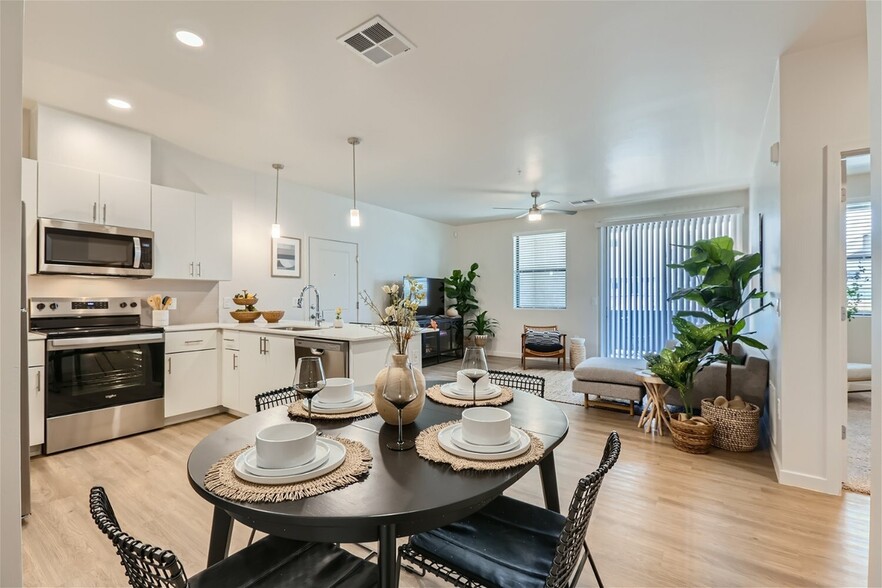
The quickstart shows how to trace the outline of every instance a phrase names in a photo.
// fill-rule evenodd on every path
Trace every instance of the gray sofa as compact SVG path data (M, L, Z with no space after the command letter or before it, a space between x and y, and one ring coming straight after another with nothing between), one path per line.
M585 360L575 367L572 388L573 392L585 394L585 407L600 406L626 409L633 415L635 406L639 404L645 391L637 371L645 368L644 360L594 357ZM732 396L737 395L763 409L769 374L769 363L760 351L747 347L737 346L733 354L740 362L732 365ZM718 362L703 369L696 377L692 400L693 407L699 410L701 399L725 395L726 363ZM678 393L670 391L667 396L668 403L682 408L683 403ZM601 398L591 399L588 395L594 395Z

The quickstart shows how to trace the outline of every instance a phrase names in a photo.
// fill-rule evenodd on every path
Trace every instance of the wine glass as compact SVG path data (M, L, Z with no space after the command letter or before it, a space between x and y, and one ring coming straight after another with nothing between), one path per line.
M391 450L402 451L412 449L415 445L414 440L403 440L402 410L417 398L418 391L414 375L411 369L398 370L401 374L401 378L393 378L391 371L385 382L382 396L397 408L398 416L398 437L397 442L387 442L386 447Z
M476 388L477 381L488 374L488 367L486 358L483 347L472 346L465 350L462 366L462 372L473 384L473 405L477 407Z
M303 357L298 360L293 384L294 390L307 399L308 411L308 419L311 424L312 400L325 386L326 382L323 367L321 363L321 358L317 357Z

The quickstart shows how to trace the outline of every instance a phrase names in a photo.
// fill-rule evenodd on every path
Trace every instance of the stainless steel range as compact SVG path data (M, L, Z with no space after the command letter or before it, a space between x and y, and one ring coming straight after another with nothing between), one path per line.
M46 418L45 453L51 453L161 427L164 422L164 333L162 328L140 326L140 301L132 298L31 298L30 303L30 329L46 334L45 405Z

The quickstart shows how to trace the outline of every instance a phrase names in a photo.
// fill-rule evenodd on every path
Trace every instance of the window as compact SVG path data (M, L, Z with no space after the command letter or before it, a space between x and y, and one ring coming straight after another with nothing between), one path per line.
M638 222L610 224L602 227L601 330L601 352L605 357L640 358L645 353L662 349L667 341L673 337L672 319L677 311L698 308L695 303L683 300L668 302L669 295L676 290L690 285L690 278L683 270L668 268L668 264L682 262L689 254L689 250L676 245L690 245L696 240L728 235L734 238L737 250L739 241L741 211L721 211L715 214L685 218L646 220Z
M854 310L859 315L869 315L871 311L872 290L871 281L871 202L866 202L847 203L846 210L846 286L848 290L848 307Z
M513 239L514 253L514 307L524 309L566 309L566 232L561 232L535 234L515 235Z

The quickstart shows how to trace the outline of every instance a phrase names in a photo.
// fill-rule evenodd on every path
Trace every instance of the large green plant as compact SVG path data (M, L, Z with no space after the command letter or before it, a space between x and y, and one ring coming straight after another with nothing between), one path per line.
M747 318L762 311L771 304L762 301L767 293L749 287L751 280L761 272L762 259L759 253L747 254L734 250L732 237L718 237L713 239L696 241L692 246L687 246L690 250L690 257L680 264L670 264L669 267L682 269L701 281L690 287L681 289L670 295L670 300L685 299L695 302L706 310L698 311L681 311L677 313L679 317L687 316L702 319L709 325L725 325L716 338L722 344L723 352L711 358L726 361L726 398L731 400L733 349L736 342L762 350L767 349L766 345L750 336L754 332L744 332ZM754 300L761 301L757 308L750 310L749 304Z
M456 308L460 316L464 317L468 314L478 309L478 302L474 295L475 288L474 281L479 276L476 272L479 266L474 262L466 273L458 269L453 270L450 277L444 278L445 288L445 295L447 299L456 301L451 306Z
M497 328L499 323L496 319L487 317L487 311L485 310L478 314L472 319L465 322L465 326L468 328L468 336L476 335L482 335L495 336L495 328Z
M643 356L647 362L648 369L670 386L678 391L688 418L693 416L692 398L691 397L695 375L704 367L713 361L715 357L708 353L717 339L727 328L724 324L713 324L697 325L681 317L673 317L673 323L677 330L674 336L678 343L674 348L667 348L658 353L648 353Z

